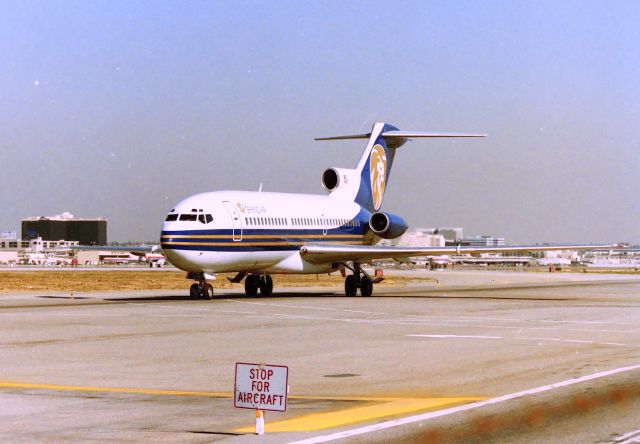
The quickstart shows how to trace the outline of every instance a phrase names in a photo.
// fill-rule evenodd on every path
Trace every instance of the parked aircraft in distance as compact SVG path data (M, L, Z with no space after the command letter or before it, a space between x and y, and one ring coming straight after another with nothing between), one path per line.
M161 248L167 259L177 267L187 272L187 277L196 281L190 288L191 298L213 298L213 286L207 281L214 278L216 273L237 272L231 282L238 283L243 280L246 295L270 295L274 289L271 274L303 273L316 274L340 271L345 278L345 295L372 295L374 280L362 267L362 263L381 258L405 258L411 256L435 256L448 254L555 250L562 249L590 249L594 245L466 247L399 247L374 245L381 239L392 239L400 236L409 228L400 216L381 211L382 204L396 152L409 138L484 137L484 134L459 134L404 131L385 123L374 123L371 133L322 138L315 140L369 139L355 169L329 168L322 173L322 184L329 195L315 195L253 191L220 191L197 194L186 198L174 206L166 216L161 233Z

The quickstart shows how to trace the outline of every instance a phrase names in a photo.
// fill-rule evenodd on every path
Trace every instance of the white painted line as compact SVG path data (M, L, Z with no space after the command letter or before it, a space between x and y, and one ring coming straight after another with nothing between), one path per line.
M636 345L613 342L603 342L588 340L565 339L559 338L531 337L507 337L503 336L461 335L435 334L430 335L428 334L407 334L406 337L420 337L429 338L448 339L452 338L454 339L458 338L477 339L510 339L522 341L534 341L538 342L545 341L568 343L603 345L629 347L639 347Z
M634 442L639 442L637 441L632 441L636 439L640 439L640 429L636 430L628 433L613 440L612 443L617 443L624 444ZM634 439L632 440L628 440L630 439Z
M254 302L237 300L227 300L232 302L248 304L257 305L269 306L274 307L304 309L316 310L329 311L341 311L368 314L386 315L390 315L390 313L383 312L363 311L344 309L322 307L318 307L299 305L282 304L270 303Z
M571 343L591 344L598 345L609 345L616 346L633 347L637 347L637 345L626 344L622 343L612 342L603 342L587 340L582 340L562 339L558 338L530 337L515 337L514 339L520 340L543 341L549 341Z
M627 440L619 442L619 444L634 444L640 443L640 436L636 436Z
M439 338L459 338L482 339L505 339L501 336L496 336L466 335L462 335L436 334L432 335L422 334L411 334L405 336L414 337Z
M445 416L479 408L519 398L577 384L584 382L606 377L629 371L640 370L640 365L634 365L596 373L577 378L570 379L559 382L485 400L450 408L383 422L367 426L339 432L328 435L319 436L294 442L291 444L313 444L333 441L400 426Z

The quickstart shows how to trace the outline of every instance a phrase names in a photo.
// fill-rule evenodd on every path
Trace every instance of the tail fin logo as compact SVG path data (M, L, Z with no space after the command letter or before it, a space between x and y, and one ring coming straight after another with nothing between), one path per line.
M370 159L370 176L371 192L373 200L373 205L376 211L380 208L383 199L386 186L387 158L384 148L380 144L376 144L371 150Z

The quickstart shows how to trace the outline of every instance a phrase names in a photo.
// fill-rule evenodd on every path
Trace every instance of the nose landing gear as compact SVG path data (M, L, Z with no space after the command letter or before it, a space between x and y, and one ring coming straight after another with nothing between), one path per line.
M198 281L198 282L191 285L189 294L191 299L201 299L210 300L214 298L214 289L211 284L207 283L205 275L202 273L196 273L192 274L190 272L187 276L188 279L194 279Z
M190 297L193 299L204 299L209 300L213 299L214 293L213 286L205 282L203 283L195 283L191 285L190 290Z

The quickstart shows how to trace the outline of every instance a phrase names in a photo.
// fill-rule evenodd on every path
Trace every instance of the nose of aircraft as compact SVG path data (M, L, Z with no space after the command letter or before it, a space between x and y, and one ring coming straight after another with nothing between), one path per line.
M179 248L182 240L179 233L175 226L175 222L169 221L164 221L162 228L160 239L160 245L167 260L172 264L178 268L187 271L193 271L191 264L187 257L189 250Z

